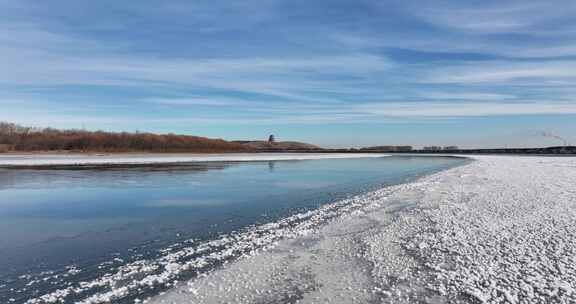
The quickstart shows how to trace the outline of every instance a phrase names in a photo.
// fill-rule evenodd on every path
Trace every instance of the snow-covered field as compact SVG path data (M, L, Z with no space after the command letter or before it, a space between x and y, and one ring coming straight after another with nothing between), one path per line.
M326 225L301 227L291 231L293 237L284 241L267 243L268 249L239 260L207 275L179 284L169 292L148 301L152 303L533 303L576 303L576 158L497 156L474 156L475 162L424 178L414 183L401 185L360 196L347 203L357 206L344 212Z
M89 165L120 165L163 164L169 164L195 162L226 161L258 161L291 160L326 159L347 158L355 158L378 157L386 156L383 154L367 154L321 153L236 153L232 154L227 154L0 154L0 166L52 166L56 165L60 166Z

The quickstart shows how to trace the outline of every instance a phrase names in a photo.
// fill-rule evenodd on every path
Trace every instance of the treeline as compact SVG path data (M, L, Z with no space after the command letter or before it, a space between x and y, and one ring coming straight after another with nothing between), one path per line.
M240 144L228 142L224 140L185 135L141 133L113 132L77 130L61 130L50 128L39 128L27 127L5 122L0 122L0 151L67 151L90 152L198 152L202 153L217 152L241 152L247 149Z

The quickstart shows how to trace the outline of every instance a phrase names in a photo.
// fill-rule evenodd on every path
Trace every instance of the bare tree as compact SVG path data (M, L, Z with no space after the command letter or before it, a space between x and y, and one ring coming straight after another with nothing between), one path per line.
M228 142L220 139L212 139L194 136L167 134L163 135L148 133L118 133L98 131L94 132L82 130L60 130L49 128L42 129L38 128L25 127L10 123L0 122L0 143L4 151L8 148L21 151L55 151L60 150L83 151L142 151L165 152L228 152L241 151L247 149L240 144Z

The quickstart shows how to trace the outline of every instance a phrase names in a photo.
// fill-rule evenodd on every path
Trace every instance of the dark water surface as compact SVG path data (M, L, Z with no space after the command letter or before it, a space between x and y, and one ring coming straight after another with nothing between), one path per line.
M225 233L229 234L247 227L276 221L285 217L388 185L393 185L464 163L463 159L443 157L424 157L394 156L379 158L250 162L208 162L166 167L153 167L76 170L18 170L0 169L0 303L21 303L60 288L91 279L136 258L146 258L169 246L192 239L198 242L214 239ZM89 295L85 294L69 301L71 303ZM75 275L87 269L82 275Z

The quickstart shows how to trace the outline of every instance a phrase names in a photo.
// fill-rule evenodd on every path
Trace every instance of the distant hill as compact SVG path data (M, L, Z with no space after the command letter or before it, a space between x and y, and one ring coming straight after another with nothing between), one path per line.
M34 128L21 126L10 123L0 122L0 152L21 151L25 152L44 151L105 152L189 152L206 153L229 152L248 152L248 148L242 144L230 142L220 139L213 139L195 136L170 134L135 133L74 130L61 130L49 128Z
M233 143L237 143L241 145L250 150L257 151L269 151L273 152L280 151L301 151L322 150L322 148L311 144L299 142L291 141L274 142L264 141L233 141Z

